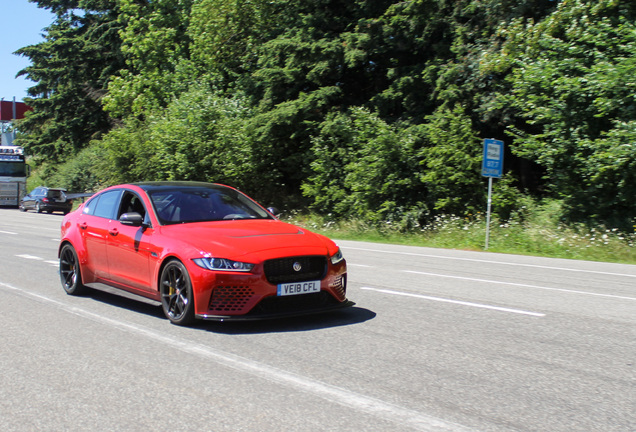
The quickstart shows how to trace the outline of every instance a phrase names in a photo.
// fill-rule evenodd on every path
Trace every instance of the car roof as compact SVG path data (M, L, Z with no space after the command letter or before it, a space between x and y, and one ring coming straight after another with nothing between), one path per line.
M223 189L233 189L224 185L214 183L190 181L155 181L153 182L145 182L131 183L131 185L139 187L147 192L155 191L163 189L184 188L200 188Z

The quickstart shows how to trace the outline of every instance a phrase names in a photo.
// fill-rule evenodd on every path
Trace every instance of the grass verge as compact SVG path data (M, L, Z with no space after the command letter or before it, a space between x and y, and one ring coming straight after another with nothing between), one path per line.
M521 218L514 217L507 221L491 220L488 251L491 252L593 261L636 264L636 235L602 227L590 228L579 225L565 225L556 221L555 215L546 208ZM372 225L357 220L337 221L312 214L292 214L282 219L335 239L388 243L429 247L478 251L485 251L486 229L485 215L477 215L466 218L451 216L440 216L427 226L420 226L405 232L388 222L382 226Z

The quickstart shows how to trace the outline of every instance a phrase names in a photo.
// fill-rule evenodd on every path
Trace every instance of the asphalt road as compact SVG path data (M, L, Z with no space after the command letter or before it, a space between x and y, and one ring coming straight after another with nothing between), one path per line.
M252 323L201 323L189 329L170 325L158 306L99 291L78 299L63 293L57 271L57 249L61 216L0 209L0 430L7 431L483 431L636 431L636 266L340 241L349 265L349 298L358 304L353 308L321 316Z

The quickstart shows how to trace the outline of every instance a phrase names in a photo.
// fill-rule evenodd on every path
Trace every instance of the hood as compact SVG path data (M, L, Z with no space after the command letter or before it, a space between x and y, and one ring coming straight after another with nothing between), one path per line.
M220 257L231 259L245 258L257 253L260 258L265 259L280 255L290 255L290 248L295 250L291 253L301 255L318 254L322 255L327 254L333 242L327 238L294 225L275 220L233 220L170 225L161 227L162 234L188 244L200 252L207 253Z

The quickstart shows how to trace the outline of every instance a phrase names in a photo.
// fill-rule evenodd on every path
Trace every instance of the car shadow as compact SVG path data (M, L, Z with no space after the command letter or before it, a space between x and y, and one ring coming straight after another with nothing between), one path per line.
M300 332L359 324L372 319L376 318L376 313L367 309L360 307L354 306L352 307L321 313L282 318L275 318L252 321L229 321L225 322L205 321L198 321L191 327L211 332L231 335L273 333Z
M375 318L377 313L361 307L354 306L322 313L282 318L275 318L252 321L224 321L226 322L197 320L190 328L216 333L227 334L248 334L298 332L353 325L362 323ZM160 303L120 291L99 288L91 288L85 296L93 300L133 312L168 321L163 312Z

